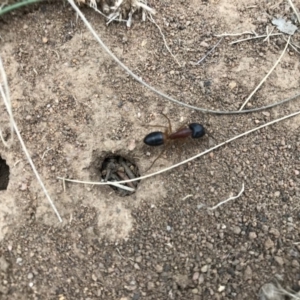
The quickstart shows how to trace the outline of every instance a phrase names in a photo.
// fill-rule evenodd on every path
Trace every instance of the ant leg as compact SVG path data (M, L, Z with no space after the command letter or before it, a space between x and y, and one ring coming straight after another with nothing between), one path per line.
M151 164L150 167L144 172L147 172L151 169L154 164L163 154L170 146L170 143L167 143L164 147L160 154L159 154Z
M156 127L168 129L168 127L161 125L146 125L146 127Z
M169 134L173 133L172 132L172 128L170 120L164 113L160 113L168 120L169 130Z

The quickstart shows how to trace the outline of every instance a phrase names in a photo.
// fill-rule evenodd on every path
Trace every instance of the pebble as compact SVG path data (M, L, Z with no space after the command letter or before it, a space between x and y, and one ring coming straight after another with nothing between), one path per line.
M202 274L203 273L206 273L208 270L208 265L204 265L201 269Z
M149 290L153 290L155 288L155 284L152 282L148 282L147 285L147 289Z
M279 256L275 256L274 258L277 263L281 266L284 264L283 258Z
M218 289L218 292L223 292L225 290L225 286L221 285L220 285Z
M141 263L142 261L142 256L137 256L139 257L136 257L135 261L138 263Z
M229 88L232 90L233 89L237 86L237 83L235 81L231 81L229 84Z
M280 237L280 232L275 228L271 228L269 232L271 234L275 236L276 238Z
M27 277L28 279L32 279L33 278L33 274L31 273L29 273Z
M199 285L203 283L204 281L204 275L202 274L200 274L198 282Z
M257 234L254 232L250 232L249 235L249 239L252 240L257 238Z
M200 44L201 48L202 47L208 48L209 47L208 43L207 43L204 41L203 40Z
M163 266L159 265L155 265L157 266L155 268L157 273L162 273L163 269Z
M270 249L274 247L274 242L268 237L264 244L266 250Z
M193 275L192 279L194 280L192 281L197 281L199 278L200 273L199 272L195 272Z
M274 194L274 197L279 197L280 195L280 191L276 191Z
M234 226L232 229L233 232L238 235L239 234L241 233L241 228L237 226Z
M252 270L250 266L248 265L245 270L244 274L245 280L253 279L252 278Z
M295 268L299 268L299 262L297 260L293 260L292 262L292 266Z

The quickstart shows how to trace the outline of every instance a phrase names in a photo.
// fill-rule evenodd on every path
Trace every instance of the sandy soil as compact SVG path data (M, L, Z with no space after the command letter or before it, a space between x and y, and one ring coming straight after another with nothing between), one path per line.
M175 129L183 123L200 122L207 128L213 137L205 137L198 141L188 141L182 150L171 149L158 160L150 171L159 170L256 126L299 109L299 100L266 111L244 115L219 116L197 112L171 103L144 88L123 71L101 48L67 4L41 4L36 8L17 11L0 20L0 50L9 81L14 116L33 160L63 219L61 225L50 207L16 139L9 150L0 143L0 155L10 167L8 188L0 191L0 299L123 299L258 299L259 288L280 274L282 286L300 290L299 257L300 253L299 138L300 117L296 117L254 133L229 144L210 154L166 173L140 182L136 193L121 198L110 187L66 183L65 193L59 177L96 181L100 179L101 162L109 155L122 155L136 164L142 175L161 150L143 145L143 137L152 130L148 124L167 124L160 111L168 115ZM113 23L107 27L103 18L87 7L82 10L105 43L125 64L148 83L186 103L211 109L237 110L279 57L286 43L282 37L271 37L269 42L259 39L233 45L228 44L236 38L227 36L201 64L195 65L220 39L215 34L250 31L265 35L273 17L283 16L293 20L293 12L285 1L214 0L172 1L149 2L158 12L155 18L180 66L166 49L161 34L152 22L143 23L137 14L129 31L123 23ZM299 92L300 75L299 54L289 47L281 62L262 87L251 100L247 108L263 106L291 96ZM246 190L241 197L213 211L209 211L202 205L211 206L239 192L244 182ZM10 141L8 117L1 103L0 126ZM300 44L299 34L294 35L294 43Z

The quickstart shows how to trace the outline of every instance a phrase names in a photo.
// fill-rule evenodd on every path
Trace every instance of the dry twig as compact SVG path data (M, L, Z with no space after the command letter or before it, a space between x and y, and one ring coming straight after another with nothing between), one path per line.
M235 199L239 198L244 191L244 182L242 185L242 188L238 195L234 196L222 201L216 205L212 207L206 209L210 210L214 210L220 206L226 203Z
M290 41L290 35L288 39L288 40L284 49L282 53L278 59L270 70L267 74L257 86L253 91L248 97L243 104L240 109L240 112L248 102L256 92L266 80L276 67L281 60L283 56L285 53Z
M8 85L5 72L4 69L1 58L0 59L0 71L2 79L4 83L4 90L1 84L0 85L0 92L10 118L10 121L23 149L23 150L32 169L41 187L51 206L58 218L61 223L63 221L62 220L59 213L56 208L46 188L45 187L43 182L32 160L23 140L21 136L20 132L14 119L13 114L11 109L11 105Z
M114 182L112 183L118 183L120 184L129 182L142 180L148 178L158 175L171 170L189 162L195 159L203 156L235 140L245 136L251 133L276 123L295 116L299 114L300 114L300 110L296 112L288 115L274 120L257 127L238 135L223 142L192 157L169 167L147 175L124 181ZM102 185L113 184L110 182L91 182L71 179L67 179L62 177L57 177L57 179L61 180L65 180L70 182L87 184Z

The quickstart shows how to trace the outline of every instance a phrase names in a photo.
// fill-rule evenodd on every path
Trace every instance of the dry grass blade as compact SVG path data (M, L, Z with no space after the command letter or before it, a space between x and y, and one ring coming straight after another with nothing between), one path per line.
M189 162L195 159L205 155L231 142L247 135L251 133L259 130L266 127L279 122L295 116L299 114L300 114L300 110L296 112L288 115L274 120L257 127L238 135L223 142L192 157L179 163L173 165L169 167L153 173L133 179L120 181L113 183L119 183L119 184L141 180L155 176L171 170ZM92 182L76 180L63 178L61 177L56 177L60 180L64 180L70 182L87 184L98 185L104 185L111 184L111 182Z
M10 118L10 121L17 136L19 140L23 150L32 169L39 183L51 206L58 218L61 223L63 221L62 220L59 213L56 208L51 198L48 193L47 189L46 189L42 180L32 160L23 140L17 126L13 116L10 103L9 90L4 69L1 58L0 59L0 71L2 79L4 83L4 90L1 84L0 85L0 91L5 105Z
M252 97L262 85L266 80L269 76L274 70L281 60L285 53L288 46L290 42L290 38L292 38L289 36L288 40L284 49L282 53L278 59L270 70L267 74L257 86L245 101L241 107L240 110L241 111Z
M145 82L138 76L135 74L115 56L110 50L104 43L87 20L80 10L76 5L73 0L67 0L70 4L84 23L88 29L101 46L118 65L122 68L131 76L138 82L153 92L166 99L172 102L185 107L206 113L221 115L240 114L254 112L264 110L284 103L297 98L300 94L298 94L288 99L271 104L263 107L252 109L240 111L226 111L212 110L198 107L184 103L175 99L156 89Z
M242 187L238 195L231 197L230 197L227 199L223 201L222 201L216 205L212 207L208 208L208 210L214 210L220 206L228 202L238 198L241 196L244 191L244 184L243 182Z
M292 1L293 0L288 0L288 1L296 16L297 16L298 22L300 25L300 16Z

